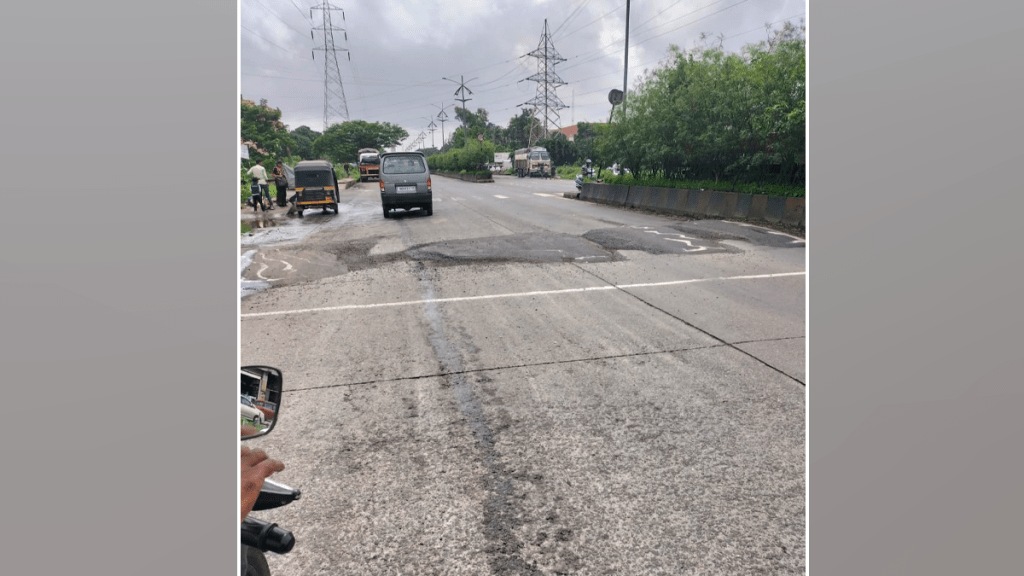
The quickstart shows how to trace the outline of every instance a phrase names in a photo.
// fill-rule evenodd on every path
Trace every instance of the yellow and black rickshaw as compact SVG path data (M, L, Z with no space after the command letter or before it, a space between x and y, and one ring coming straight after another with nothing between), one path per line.
M338 215L339 192L338 179L333 166L329 161L321 160L305 160L297 163L294 168L294 183L295 187L294 210L301 219L304 209L320 207L325 214L329 209Z

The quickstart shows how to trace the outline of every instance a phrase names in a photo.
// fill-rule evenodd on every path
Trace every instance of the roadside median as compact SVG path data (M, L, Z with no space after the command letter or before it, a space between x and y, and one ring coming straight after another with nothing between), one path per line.
M670 214L701 218L712 217L757 221L797 227L801 230L805 228L805 198L774 196L707 190L696 190L590 183L585 183L580 192L567 192L564 196L594 203L641 209Z

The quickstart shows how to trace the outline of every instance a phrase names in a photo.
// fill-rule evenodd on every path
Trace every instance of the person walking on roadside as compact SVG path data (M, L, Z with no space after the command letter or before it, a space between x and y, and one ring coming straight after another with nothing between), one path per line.
M279 160L276 164L272 174L275 183L276 191L276 202L278 206L283 207L287 205L287 195L288 181L284 169L283 162Z
M256 179L261 193L259 199L261 208L265 211L267 208L262 202L269 197L268 176L265 167L263 166L264 160L253 165L247 172L248 175Z

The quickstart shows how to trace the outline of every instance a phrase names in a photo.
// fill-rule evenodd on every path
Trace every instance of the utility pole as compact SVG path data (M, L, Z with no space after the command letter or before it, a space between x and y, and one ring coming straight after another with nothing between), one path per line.
M435 148L434 139L434 133L436 129L436 125L433 121L433 119L428 119L431 121L427 127L431 135L431 148Z
M627 90L628 74L628 56L629 32L630 0L626 0L626 19L625 42L624 70L623 91L623 97L622 104L624 110Z
M444 123L448 120L448 116L445 111L445 107L442 100L442 104L439 108L439 112L437 118L441 123L442 141L441 146L443 149L445 139L444 130Z
M559 128L559 115L557 111L568 107L559 98L556 93L556 87L567 84L557 74L554 70L554 66L566 59L559 54L552 43L546 18L543 31L538 48L527 54L538 59L538 73L524 79L538 83L537 96L524 104L533 106L537 109L543 109L543 120L545 135L549 132L551 123Z
M465 97L466 93L472 94L474 93L465 86L466 82L464 76L460 75L460 81L456 81L446 77L441 78L459 84L459 88L454 93L455 96L461 96L461 98L454 98L457 100L462 102L462 110L467 111L465 104L465 102L472 99ZM477 77L469 80L470 81L477 79ZM464 120L462 125L465 125Z
M339 50L346 52L350 62L351 56L347 49L340 49L335 46L334 31L342 32L347 42L347 32L342 28L334 27L332 19L332 12L341 11L343 22L345 21L344 11L325 0L322 5L310 7L310 17L313 18L313 10L319 10L322 20L321 26L311 29L311 39L316 40L314 32L321 32L323 43L313 49L313 57L315 61L315 51L324 51L324 132L331 126L331 120L339 117L346 121L349 117L337 56Z

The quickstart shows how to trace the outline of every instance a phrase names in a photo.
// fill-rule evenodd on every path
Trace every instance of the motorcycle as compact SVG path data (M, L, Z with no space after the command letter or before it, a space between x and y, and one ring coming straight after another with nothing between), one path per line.
M243 366L240 375L240 415L241 441L248 440L266 435L274 428L280 415L283 386L283 376L280 370L266 366ZM288 553L294 547L295 539L292 533L281 528L275 523L271 523L254 518L250 515L241 522L241 556L242 576L271 576L265 553L270 552L281 554ZM270 479L266 479L252 511L266 510L286 505L300 498L301 491Z

